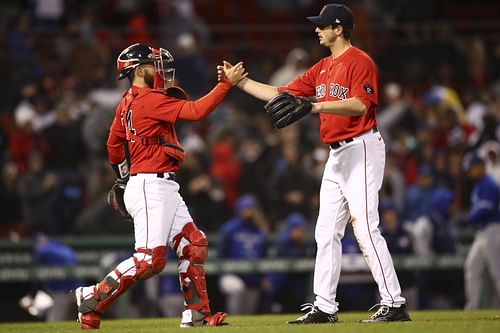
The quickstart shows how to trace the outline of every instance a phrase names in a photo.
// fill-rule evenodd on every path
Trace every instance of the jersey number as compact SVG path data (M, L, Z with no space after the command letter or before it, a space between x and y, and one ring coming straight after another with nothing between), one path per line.
M127 130L131 132L133 135L133 136L130 141L132 142L136 142L135 141L134 139L136 135L136 131L133 127L132 120L132 111L131 109L127 111L126 116L126 122Z

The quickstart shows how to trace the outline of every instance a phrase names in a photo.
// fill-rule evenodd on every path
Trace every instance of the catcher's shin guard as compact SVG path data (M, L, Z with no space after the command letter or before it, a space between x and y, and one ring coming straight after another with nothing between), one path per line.
M189 242L183 246L180 257L179 268L180 283L185 301L185 306L186 310L190 309L199 311L206 316L210 315L210 310L205 277L204 264L208 255L208 241L204 233L195 226L191 221L185 225L180 233L174 237L174 249L176 253L184 238Z
M107 275L105 279L94 286L83 288L78 288L80 295L77 295L78 311L82 314L93 312L100 314L104 312L118 297L132 287L137 280L144 280L162 271L166 263L166 246L161 246L153 249L138 249L136 254L120 263L114 271ZM142 260L137 258L142 256Z

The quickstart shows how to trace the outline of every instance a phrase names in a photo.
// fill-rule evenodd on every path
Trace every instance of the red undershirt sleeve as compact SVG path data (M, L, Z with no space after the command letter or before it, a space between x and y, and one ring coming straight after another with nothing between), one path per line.
M215 109L222 101L232 87L230 83L226 81L222 81L217 84L211 91L204 96L194 101L187 101L181 108L178 119L183 120L198 120L203 118Z

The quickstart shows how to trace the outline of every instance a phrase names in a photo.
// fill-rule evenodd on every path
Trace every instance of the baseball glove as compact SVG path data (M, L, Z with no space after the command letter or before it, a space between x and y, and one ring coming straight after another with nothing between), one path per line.
M128 221L132 221L132 218L128 212L125 205L124 200L124 193L126 186L126 181L117 179L108 193L107 199L112 208L124 219Z
M297 97L285 91L284 91L274 96L271 100L269 100L264 107L268 115L270 116L275 128L281 129L299 120L312 111L312 102L303 97Z

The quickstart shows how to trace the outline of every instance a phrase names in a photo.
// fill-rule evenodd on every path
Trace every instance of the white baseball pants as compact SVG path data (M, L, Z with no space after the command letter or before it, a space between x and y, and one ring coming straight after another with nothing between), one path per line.
M317 251L314 274L314 293L316 297L314 305L326 313L334 313L338 311L338 303L336 299L337 286L339 281L342 261L342 253L341 240L344 235L346 224L351 220L357 241L378 287L381 298L381 304L393 307L399 307L407 301L401 296L401 289L386 242L378 228L379 223L378 206L378 193L382 184L385 161L385 144L380 134L370 132L356 137L353 141L335 149L331 149L325 168L320 191L320 203L319 214L316 225L315 236L317 247Z

